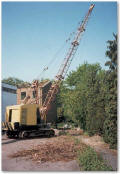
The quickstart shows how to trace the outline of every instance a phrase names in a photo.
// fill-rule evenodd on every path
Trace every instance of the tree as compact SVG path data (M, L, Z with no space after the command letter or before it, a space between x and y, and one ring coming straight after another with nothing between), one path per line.
M109 67L109 70L102 70L99 64L88 64L86 63L78 67L76 71L74 71L70 72L68 76L64 82L60 90L59 99L61 105L64 109L64 116L66 116L70 118L79 125L82 129L88 131L89 135L98 134L102 135L105 141L105 142L110 143L111 148L112 147L116 147L117 143L117 35L113 34L115 39L111 41L111 40L107 42L108 44L106 55L109 59L106 63L105 65Z
M103 118L105 110L102 103L103 103L101 98L99 94L101 89L100 87L100 83L102 84L101 80L101 76L104 76L105 73L101 68L99 64L90 64L86 63L78 67L76 71L72 71L68 76L65 82L64 83L64 87L61 88L60 92L60 96L61 102L64 108L64 112L65 116L69 117L75 122L83 129L88 131L90 134L99 133L103 126Z
M30 83L28 82L24 82L24 81L14 77L10 77L3 79L2 82L7 84L19 87L26 87L30 85Z
M91 69L89 70L87 86L86 97L87 95L87 107L86 124L86 129L89 134L90 135L94 135L95 133L100 134L102 134L104 120L105 114L104 97L102 94L102 88L104 89L105 86L104 85L103 80L104 82L105 71L101 69L100 65L99 65L95 64L97 65L91 66Z
M108 44L107 48L109 49L106 51L106 55L109 59L109 61L107 61L105 65L109 67L109 71L108 69L106 76L108 82L107 95L106 111L107 116L104 123L104 140L108 143L110 143L110 147L116 147L117 145L117 35L113 34L114 38L114 40L110 40L107 42Z

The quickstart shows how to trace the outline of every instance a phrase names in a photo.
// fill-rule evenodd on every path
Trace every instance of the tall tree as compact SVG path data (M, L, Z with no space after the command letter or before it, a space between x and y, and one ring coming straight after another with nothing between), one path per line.
M101 131L103 126L104 114L104 109L101 94L101 76L104 75L104 71L102 70L101 70L100 66L97 65L93 67L92 68L88 75L88 87L86 92L87 94L87 107L86 124L86 128L89 135L94 135L96 133L101 133Z
M100 84L101 76L104 76L105 73L101 68L99 64L89 64L85 63L77 68L77 70L72 72L68 75L68 77L65 82L64 88L62 87L60 92L60 96L61 102L64 107L64 114L68 116L74 120L74 122L78 123L82 129L86 130L91 134L93 134L99 132L101 128L102 130L103 124L104 108L102 102L102 100L99 95L100 88Z
M114 38L114 40L110 40L106 43L108 43L106 54L106 55L109 59L109 61L107 61L105 65L109 67L109 69L106 74L108 83L107 94L106 112L107 116L104 123L104 140L108 143L110 143L111 147L116 147L117 143L117 35L113 34Z

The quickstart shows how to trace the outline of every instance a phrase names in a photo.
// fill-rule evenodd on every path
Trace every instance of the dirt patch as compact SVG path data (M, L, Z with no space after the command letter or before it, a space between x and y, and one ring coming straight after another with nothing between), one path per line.
M86 145L82 143L76 143L74 139L69 136L59 136L61 137L57 137L54 141L49 141L45 144L42 144L33 148L26 150L21 150L11 155L9 155L9 157L14 158L21 157L25 157L31 159L40 163L46 162L51 161L49 162L63 161L67 162L73 160L75 160L77 155L77 151L83 151L85 149Z
M91 137L87 136L88 137L82 136L80 138L82 141L83 142L88 145L96 149L97 151L97 149L101 149L103 151L104 150L106 150L104 151L109 150L111 154L117 155L117 150L113 149L111 149L109 148L109 144L105 143L103 140L103 138L98 135L95 135Z
M9 156L20 151L34 149L34 147L39 146L46 144L50 143L48 142L54 143L54 141L59 137L46 138L42 138L38 137L34 138L20 140L18 139L5 139L5 137L3 134L2 139L2 167L1 165L2 171L29 171L55 171L80 171L80 167L77 162L76 160L69 161L67 162L63 161L49 162L51 161L46 162L34 161L27 156L27 159L26 157L22 157L10 158Z

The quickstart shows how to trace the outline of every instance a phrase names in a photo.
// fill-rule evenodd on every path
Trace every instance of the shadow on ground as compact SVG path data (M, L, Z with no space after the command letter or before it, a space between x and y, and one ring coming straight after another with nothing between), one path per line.
M7 139L3 138L2 140L8 140L5 142L0 143L3 145L13 143L20 141L28 140L35 139L45 138L49 138L50 137L42 136L33 136L35 137L23 138L24 139L16 138L5 138ZM54 137L56 137L55 135Z

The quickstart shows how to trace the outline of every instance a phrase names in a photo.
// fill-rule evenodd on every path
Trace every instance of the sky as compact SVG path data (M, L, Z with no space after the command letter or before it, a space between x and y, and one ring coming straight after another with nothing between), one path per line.
M77 31L78 24L82 21L90 6L91 2L2 2L2 78L15 77L30 82L37 77L42 78L48 78L53 79L57 73L62 62L70 46L71 41L66 44L66 39L68 39L71 33ZM76 69L79 65L81 65L86 62L91 63L99 63L103 69L107 69L104 65L108 59L105 54L107 47L107 40L114 40L113 33L117 34L117 2L94 2L95 5L84 34L81 40L79 47L70 67L69 72ZM43 69L49 65L48 71L42 73Z

